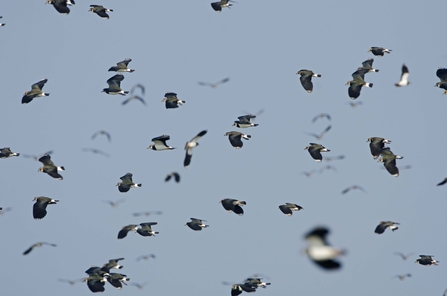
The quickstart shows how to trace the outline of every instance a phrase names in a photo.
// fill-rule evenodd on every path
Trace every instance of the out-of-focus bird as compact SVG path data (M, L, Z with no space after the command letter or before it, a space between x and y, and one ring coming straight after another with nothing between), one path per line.
M334 170L332 171L337 172L337 170L334 166L330 165L326 165L319 170L319 174L320 174L326 170Z
M240 206L245 205L246 205L246 202L244 201L240 201L240 200L225 198L227 199L223 199L220 201L222 205L226 211L231 212L231 211L238 215L243 215L244 213L244 211L242 207Z
M231 79L228 77L226 78L225 78L214 83L206 82L198 82L199 85L204 86L209 86L214 89L215 88L220 85L229 81Z
M313 159L317 162L321 162L323 158L321 154L321 152L330 152L330 150L325 148L325 147L320 144L314 143L310 143L310 146L306 146L304 150L308 150L309 153Z
M428 266L433 265L437 266L439 262L431 257L435 257L432 255L418 255L421 257L414 262L423 265Z
M312 170L310 171L304 171L300 174L302 174L309 178L310 177L315 173L316 173L316 170Z
M178 183L180 182L180 177L179 173L175 172L172 172L168 174L165 179L165 182L167 182L173 178L174 178L175 182Z
M139 289L141 290L142 289L149 283L147 282L143 282L145 283L129 283L130 286L135 286Z
M401 281L408 277L411 277L411 274L407 273L409 274L397 275L393 278L399 278L400 281L401 279Z
M14 156L19 156L20 154L21 153L12 152L9 147L5 147L0 149L0 159L13 157Z
M32 83L31 90L26 92L22 98L22 104L27 104L31 102L34 98L45 96L49 96L50 94L51 93L46 93L42 91L43 88L48 79L43 79L39 81L33 84Z
M321 75L319 74L317 74L310 70L302 69L295 74L300 75L300 81L304 89L309 93L310 93L314 90L313 89L312 77L321 77Z
M90 5L90 7L89 11L95 13L99 16L104 19L109 19L109 14L108 16L107 12L113 12L113 9L105 8L104 6L100 5Z
M0 23L0 26L5 26L5 23ZM4 17L0 16L0 19Z
M131 89L130 93L133 94L136 89L140 89L141 91L141 93L144 97L145 93L145 89L144 85L143 85L139 83L135 85L134 85Z
M334 259L341 255L346 253L344 250L338 249L330 246L325 237L329 234L329 229L322 227L317 227L312 230L305 235L305 238L309 245L305 250L311 260L316 264L324 269L329 270L333 270L341 268L341 263Z
M447 178L443 178L445 179L443 180L439 183L436 185L439 186L443 185L447 183Z
M321 118L325 118L330 121L331 120L331 116L327 113L319 113L321 114L317 114L316 117L315 115L311 122L314 123L319 119Z
M398 226L395 225L400 225L400 223L389 221L381 221L379 225L376 227L374 232L378 234L380 234L384 233L387 228L390 228L393 232L396 230L398 230Z
M281 205L280 204L279 208L281 211L283 213L288 216L292 216L293 212L294 211L298 211L303 209L304 208L296 204L290 203L286 203Z
M409 80L408 79L409 75L409 71L407 66L404 64L402 67L402 72L400 81L397 83L395 83L395 86L399 87L404 86L406 86L410 84Z
M117 206L125 201L124 199L120 199L116 201L104 200L102 201L108 204L112 207L117 207Z
M361 101L353 101L348 103L352 108L356 108L358 106L363 104L363 102Z
M126 72L131 73L135 71L134 69L130 69L128 68L128 64L133 60L129 58L127 58L122 61L118 62L116 66L114 66L110 67L108 71L119 72Z
M11 207L7 207L7 208L0 207L0 216L4 215L5 213L11 211L12 209Z
M145 100L141 97L137 95L133 95L131 96L122 102L122 105L125 105L131 101L139 101L144 105L146 106L146 104Z
M232 132L228 132L223 136L228 136L230 143L234 148L238 149L243 147L243 142L241 139L249 140L251 137L251 135L247 135L240 132L234 131L230 131Z
M319 140L331 129L331 125L328 126L328 127L319 134L311 133L306 132L306 134L314 137Z
M110 157L111 156L107 153L101 150L94 148L82 148L82 151L87 152L92 152L90 153L101 155L106 157Z
M126 95L130 92L129 91L125 91L121 89L120 84L124 79L124 75L120 74L117 74L111 77L106 81L109 86L108 88L105 88L101 91L111 95L117 95L117 94L125 96Z
M376 56L384 56L384 53L390 54L389 53L393 50L381 47L372 47L367 51L370 52Z
M58 279L58 281L70 284L71 285L75 285L76 283L83 282L83 278L74 280L64 279Z
M32 158L37 161L40 160L38 159L44 155L50 155L54 152L51 150L45 153L37 155L26 154L22 154L23 157L28 158Z
M58 172L59 170L63 171L66 169L62 166L56 166L51 160L51 159L50 155L46 154L45 155L40 158L39 157L39 162L41 162L44 166L39 168L38 171L41 172L46 173L50 176L58 180L62 180L64 178Z
M138 228L138 225L130 224L132 225L127 225L122 227L122 228L119 232L117 237L119 238L117 239L122 239L126 237L128 232L131 231L132 231L136 232Z
M127 192L131 189L130 188L138 187L142 187L142 184L140 183L138 184L133 182L132 179L133 174L129 173L127 173L119 179L123 180L115 185L118 186L118 190L123 193Z
M157 215L161 215L162 213L162 211L147 211L145 212L139 212L133 213L133 216L137 217L138 216L144 216Z
M352 190L359 190L365 193L366 193L365 189L362 187L358 185L353 185L351 186L350 186L344 189L341 193L341 194L345 194Z
M440 82L437 82L435 85L435 87L441 88L445 90L444 93L445 94L447 94L447 68L441 68L437 70L436 74L440 80Z
M409 256L413 255L415 253L410 253L406 255L402 253L398 252L395 252L394 254L400 256L404 261L409 258Z
M145 260L154 259L157 257L153 254L150 254L146 255L142 255L136 258L136 261Z
M151 139L151 141L155 143L150 145L146 148L149 149L157 151L170 150L176 149L166 144L166 141L170 140L170 136L168 135L162 135L157 137Z
M198 140L207 133L207 130L202 130L204 131L199 132L192 140L186 143L185 147L186 153L184 161L184 166L185 168L189 166L191 161L193 148L197 147L200 144L196 141Z
M36 243L31 246L26 250L23 253L23 255L26 255L30 253L34 248L44 246L42 245L47 245L55 247L57 246L56 244L44 242L40 242Z
M165 108L168 109L178 108L179 106L183 106L181 105L187 102L177 98L177 94L172 92L166 92L165 95L164 99L161 101L165 103Z
M45 217L47 213L46 209L48 204L55 204L60 201L58 200L54 200L54 199L42 196L41 196L33 198L33 202L34 200L35 202L33 206L33 216L35 220L41 219Z
M187 226L193 230L197 231L201 231L204 228L210 227L202 222L206 222L206 220L203 220L195 218L191 218L190 217L191 221L186 223L185 226Z
M335 160L341 160L345 158L345 156L343 155L339 155L337 156L328 156L324 159L328 162Z
M108 141L111 142L111 137L110 133L104 130L101 130L96 132L92 135L91 139L94 140L98 135L102 135L106 136Z

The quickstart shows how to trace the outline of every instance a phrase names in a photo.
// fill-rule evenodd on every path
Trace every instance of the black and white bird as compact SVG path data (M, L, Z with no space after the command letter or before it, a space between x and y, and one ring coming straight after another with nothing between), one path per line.
M191 218L190 217L191 221L186 223L185 226L187 226L193 230L197 231L201 231L204 228L210 227L202 222L206 222L206 220L199 219L195 218Z
M440 80L440 82L437 82L435 86L436 87L444 89L444 94L447 94L447 68L441 68L436 71L436 74Z
M153 231L151 227L151 226L159 224L156 222L146 222L144 223L140 223L140 225L141 227L137 229L137 233L141 235L142 236L154 236L157 234L159 234L159 232Z
M127 192L131 189L129 188L140 187L143 185L140 183L138 184L133 182L132 179L133 174L129 173L127 173L123 176L119 178L123 181L117 183L118 189L121 192Z
M131 73L135 71L134 69L130 69L128 68L128 64L133 60L129 58L127 58L122 61L118 62L116 66L114 66L110 67L108 71L121 72L126 72Z
M335 260L338 256L345 254L345 250L338 249L333 247L327 242L326 237L329 233L329 229L322 227L317 227L306 234L305 238L309 245L305 250L311 260L316 264L324 269L329 270L335 270L341 268L341 263Z
M235 126L239 128L243 128L254 127L258 126L259 124L252 123L251 120L252 119L256 118L256 115L252 114L247 114L249 115L243 115L238 117L238 121L234 121L233 126Z
M186 153L184 161L184 166L185 168L189 166L191 162L193 148L197 147L200 144L196 141L199 139L207 133L207 130L204 130L199 133L190 141L186 143L185 147Z
M175 172L172 172L168 174L165 179L165 182L167 182L171 180L171 178L174 178L175 182L178 183L180 182L180 177L179 173Z
M313 159L317 162L321 162L323 158L321 152L330 152L330 150L325 148L325 147L320 144L314 143L310 143L310 146L306 146L304 150L308 150L309 153Z
M376 227L374 232L378 234L380 234L384 233L387 228L390 228L393 232L396 230L398 230L398 226L395 225L400 225L400 223L389 221L381 221L377 227Z
M379 160L379 162L383 162L386 169L392 176L397 177L399 176L399 171L397 167L396 166L396 159L401 159L404 157L402 156L396 155L392 152L391 151L389 147L386 147L382 149L380 153L382 157Z
M310 93L314 90L313 89L312 77L321 77L321 75L319 74L314 73L313 71L309 70L302 69L295 74L300 75L300 81L304 89L309 93Z
M60 201L50 198L42 196L38 196L40 197L36 197L32 200L35 201L35 202L33 206L33 216L36 220L44 218L46 216L47 212L46 207L47 209L47 205L51 204L55 204Z
M26 250L23 253L23 255L26 255L30 253L34 248L44 246L42 245L47 245L55 247L57 246L56 244L44 242L40 242L36 243L31 246Z
M111 137L110 133L104 130L101 130L96 132L92 135L91 139L94 140L98 135L102 135L106 136L108 141L111 142Z
M359 67L358 70L367 70L367 74L369 72L379 72L379 69L376 69L372 67L374 60L375 59L370 58L362 62L362 67Z
M377 159L379 157L382 150L382 149L386 147L383 145L391 143L391 141L380 137L372 137L367 139L368 140L366 141L370 143L369 145L371 153L373 157L373 159Z
M166 92L165 95L164 99L161 101L165 103L165 107L166 109L170 109L177 108L183 104L187 102L177 98L177 94L172 92Z
M240 132L234 131L230 131L232 132L228 132L223 136L228 136L229 141L231 145L237 149L241 148L243 147L243 143L241 139L249 140L251 137L251 135L247 135Z
M89 275L89 277L84 279L84 282L86 282L88 287L91 292L95 293L100 292L104 292L105 290L104 286L106 281L107 281L107 277L103 275L102 276L98 274L91 274L93 275Z
M130 92L128 91L123 91L120 86L121 81L125 80L124 79L124 75L120 74L116 74L107 80L107 84L110 86L107 88L105 88L101 91L111 95L115 95L119 94L124 96L125 95L126 95Z
M435 257L432 255L418 255L421 257L414 262L423 265L428 266L433 265L437 266L439 262L431 257Z
M233 212L238 215L243 215L244 213L244 211L242 207L240 206L245 205L247 204L245 203L247 202L234 199L226 198L227 199L223 199L220 201L225 210L229 212Z
M123 258L119 258L115 259L111 259L106 263L105 263L101 269L102 270L108 273L109 273L110 269L121 269L124 267L121 265L117 263L120 261L125 259Z
M370 52L376 56L384 56L384 53L391 54L389 53L393 50L381 47L372 47L367 51Z
M90 5L90 7L89 11L95 13L99 16L104 19L109 19L109 14L108 16L107 12L113 12L113 9L109 9L104 7L105 6L99 5Z
M206 82L198 82L199 85L204 86L208 86L214 89L215 88L220 85L229 81L231 79L228 77L226 78L225 78L214 83Z
M229 2L235 2L231 0L220 0L219 2L215 2L211 3L212 8L217 12L221 12L222 8L227 7L227 8L231 8L231 6L234 5Z
M170 136L168 135L162 135L157 137L156 137L151 140L155 144L151 144L147 149L155 150L156 151L171 150L176 149L166 144L166 141L170 140Z
M70 9L66 6L69 5L71 5L70 6L75 4L75 1L73 0L47 0L46 3L47 4L52 4L53 6L59 13L64 14L68 14L70 13Z
M107 281L114 287L118 289L122 289L122 284L127 285L126 282L130 280L126 275L119 273L109 273L111 274L107 277Z
M328 126L324 129L326 130L323 130L320 134L310 133L306 132L306 134L314 137L319 140L331 129L331 125Z
M5 26L5 23L0 23L0 27L3 26ZM0 16L0 19L4 17Z
M3 147L5 148L0 148L0 159L13 157L14 156L19 156L20 154L21 153L12 152L10 149L10 147Z
M346 85L349 85L348 92L349 97L352 99L356 99L360 96L361 90L363 86L371 88L372 86L373 88L373 83L371 83L365 82L364 77L365 73L369 72L369 70L365 69L360 69L352 73L353 80L347 82Z
M397 83L395 83L395 86L399 87L404 86L406 86L410 84L409 79L408 81L409 76L409 72L408 68L404 63L402 67L402 72L400 81Z
M119 232L117 237L118 239L122 239L126 237L129 231L133 231L136 232L138 228L138 225L131 224L129 225L123 226L121 230Z
M56 166L51 160L51 159L50 155L46 154L45 155L39 158L38 161L42 163L44 167L41 167L37 170L40 172L46 173L50 176L58 180L63 180L63 176L58 173L59 169L60 171L64 171L65 170L64 166Z
M280 204L279 208L281 211L283 213L288 216L292 216L293 215L293 211L298 211L303 209L304 208L296 204L290 203L286 203L281 205Z
M49 96L50 94L51 93L46 93L42 91L43 88L48 79L43 79L39 81L33 84L32 83L31 90L26 92L25 93L22 98L22 104L27 104L31 102L34 98L45 96Z

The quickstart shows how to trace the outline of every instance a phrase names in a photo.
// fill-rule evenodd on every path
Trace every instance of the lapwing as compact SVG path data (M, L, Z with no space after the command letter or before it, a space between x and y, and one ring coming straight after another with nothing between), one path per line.
M393 232L396 230L398 230L398 226L395 225L400 225L400 223L389 221L381 221L379 225L376 227L374 232L378 234L380 234L384 233L387 228L390 228Z
M314 90L313 89L312 77L321 77L321 75L319 74L314 73L313 71L309 70L302 69L295 74L300 75L300 81L304 89L309 93L310 93Z
M130 91L123 91L120 86L121 81L125 80L124 79L124 76L121 74L117 74L107 80L107 84L110 86L107 88L105 88L101 91L111 95L115 95L119 94L125 96L123 95L127 95L129 92Z
M237 149L241 148L243 147L243 143L241 139L249 140L251 137L251 135L247 135L240 132L234 131L230 131L232 132L228 132L223 136L228 136L228 138L230 142L231 145Z
M111 276L107 277L107 281L114 287L118 289L122 289L122 284L127 285L126 282L130 280L131 279L127 277L127 275L119 273L110 273L110 275Z
M86 282L88 287L90 290L90 291L94 293L99 292L104 292L105 290L104 286L106 281L106 277L105 276L101 276L97 274L92 274L94 275L89 275L89 277L84 279L84 282Z
M180 177L179 173L175 172L172 172L168 174L165 179L165 182L167 182L171 180L171 178L174 178L175 182L178 183L180 182Z
M99 16L104 19L109 19L109 14L108 16L107 12L113 12L113 9L109 9L104 7L105 6L99 5L90 5L90 7L89 11L95 13Z
M123 227L122 228L119 232L117 237L118 239L122 239L126 237L128 232L131 231L132 231L136 232L138 228L138 225L131 224Z
M243 115L238 117L238 121L234 121L233 126L235 126L239 128L243 128L254 127L258 126L259 124L252 123L251 120L252 119L256 118L256 115L252 114L247 114L249 115Z
M324 159L328 162L335 160L341 160L345 158L345 156L343 155L340 155L336 156L329 156Z
M184 161L184 166L185 168L189 166L191 162L193 148L194 148L200 144L196 141L199 139L207 133L207 130L202 130L204 131L199 132L192 140L186 143L185 147L186 153Z
M50 94L51 93L46 93L42 91L43 88L48 79L43 79L41 80L33 84L32 83L31 90L26 92L22 98L22 104L27 104L31 102L34 98L45 96L49 96Z
M0 23L0 26L5 26L5 23ZM0 16L0 19L4 17Z
M380 137L372 137L367 139L368 140L366 141L370 143L369 145L371 153L373 157L373 159L377 159L380 155L380 153L385 146L383 145L391 143L391 141Z
M319 119L321 118L325 118L330 121L331 121L331 117L330 114L326 113L319 113L321 114L317 114L316 117L315 115L311 122L314 123Z
M244 211L242 207L240 206L245 205L247 204L245 203L247 202L234 199L226 198L227 199L223 199L220 201L222 205L226 211L231 212L231 211L238 215L243 215L244 213Z
M204 86L209 86L214 89L215 88L220 85L229 81L231 79L228 77L226 78L225 78L214 83L204 82L198 82L199 85Z
M63 176L58 173L59 170L63 171L66 169L62 166L56 166L51 160L51 159L50 155L46 154L45 155L39 158L38 161L41 162L44 166L39 168L38 171L41 172L46 173L50 176L58 180L63 180Z
M409 80L408 79L409 75L409 71L407 66L404 64L403 64L401 72L401 78L399 82L394 85L398 87L405 86L406 86L410 84Z
M79 282L83 282L84 279L82 278L80 279L73 280L65 279L58 279L59 282L62 282L67 283L71 285L74 285L78 283Z
M409 258L409 256L413 255L415 253L410 253L406 255L402 253L398 252L393 253L396 255L399 255L404 261Z
M0 159L3 158L9 158L15 156L19 156L20 154L21 153L12 152L10 149L10 147L5 147L0 149Z
M170 109L177 108L183 104L187 102L177 98L177 94L172 92L168 92L164 94L166 95L165 96L162 102L165 102L165 107L166 109Z
M145 100L141 97L137 95L133 95L131 96L122 102L122 105L125 105L131 101L139 101L144 105L146 106L146 104Z
M365 189L362 187L358 185L352 185L344 189L341 193L341 194L345 194L352 190L359 190L363 192L364 193L366 193Z
M137 88L141 90L141 93L144 97L145 93L145 89L144 85L143 85L139 83L135 85L131 88L130 94L131 93L132 95Z
M254 277L250 277L245 280L244 284L249 285L253 287L258 288L260 287L265 288L270 285L271 285L271 283L265 282L262 281L262 278Z
M306 146L304 150L308 150L309 153L313 159L317 162L321 162L323 158L321 154L321 152L330 152L330 150L325 148L325 147L320 144L314 143L310 143L310 146Z
M124 258L119 258L115 259L111 259L106 263L105 263L101 269L102 270L108 273L109 273L110 269L122 269L123 267L123 266L118 264L119 261L124 260Z
M152 230L151 226L159 224L156 222L146 222L139 225L142 227L137 229L137 233L138 233L142 236L154 236L157 234L159 234L159 232L156 232Z
M162 211L146 211L144 212L139 212L133 213L133 216L137 217L140 216L146 216L157 215L161 215L162 213Z
M290 203L286 203L281 205L280 204L279 208L281 211L283 213L288 216L292 216L293 215L293 211L298 211L303 209L304 208L296 204Z
M428 266L433 265L437 266L439 262L431 257L435 257L432 255L418 255L422 258L417 259L415 262L416 263L418 263L422 265Z
M409 274L397 275L393 278L399 278L400 281L401 279L401 281L408 277L411 277L411 274L407 273Z
M439 183L438 182L437 186L441 186L447 183L447 178L443 178L445 179L443 180Z
M404 157L397 155L396 155L392 152L391 151L389 147L386 147L382 149L380 153L382 156L379 160L379 162L383 162L384 166L387 170L392 176L396 177L399 175L399 171L397 167L396 166L396 159L401 159Z
M101 130L96 132L92 135L91 139L94 140L98 135L102 135L106 136L109 142L111 142L111 137L110 133L104 130Z
M201 231L204 228L210 227L202 222L206 222L206 220L203 220L195 218L191 218L190 217L191 221L186 223L185 226L187 226L193 230L197 231Z
M217 12L221 12L222 8L227 7L227 8L231 8L232 5L234 5L228 2L235 2L231 0L220 0L219 2L215 2L211 3L212 8Z
M435 86L436 87L444 89L444 94L447 94L447 68L441 68L437 70L436 74L440 80L440 82L437 82Z
M352 74L353 80L347 82L346 85L349 85L348 92L349 97L352 99L356 99L360 96L361 90L363 86L371 88L372 86L373 88L373 83L369 83L365 82L364 77L365 73L369 71L365 69L361 69L356 71Z
M141 260L148 260L152 258L153 259L154 259L157 257L153 254L150 254L146 255L142 255L136 258L136 260L137 262Z
M101 150L94 148L82 148L82 151L87 152L92 152L90 153L101 155L106 157L110 157L111 156L107 153Z
M119 72L127 72L131 73L135 71L134 69L130 69L128 68L128 64L133 60L129 58L124 59L124 60L117 63L117 66L114 66L110 67L108 71Z
M84 272L88 274L89 275L96 275L105 276L109 276L109 273L103 270L104 269L97 266L93 266L91 267Z
M236 296L240 295L243 291L240 284L233 284L231 288L231 296ZM254 289L253 293L255 291Z
M75 1L73 0L47 0L46 3L47 4L52 4L53 6L59 13L64 14L68 14L70 13L70 9L66 6L69 5L71 5L70 6L75 4Z
M47 213L46 209L48 204L55 204L60 201L59 200L55 200L51 198L40 196L41 197L36 197L32 200L35 201L35 202L33 206L33 215L34 219L41 219L45 217Z
M324 129L326 130L323 130L320 134L310 133L306 132L306 134L314 137L319 140L331 129L331 125L328 126Z
M151 141L155 143L147 147L147 149L151 149L156 151L171 150L176 149L166 144L166 141L170 140L170 136L168 135L162 135L157 137L156 137L151 140Z
M133 182L132 179L133 174L129 173L127 173L123 176L119 178L123 181L117 183L118 189L121 192L127 192L131 189L130 188L138 187L142 187L142 184L140 183L138 184Z
M384 53L391 54L389 53L393 50L381 47L372 47L367 51L370 52L376 56L384 56Z
M370 58L362 62L362 67L359 67L358 70L367 70L367 72L365 73L372 72L379 72L379 69L376 69L372 67L374 60L375 59Z
M142 290L144 287L145 286L149 283L147 282L143 282L145 283L131 283L128 285L135 286L139 289Z
M26 255L30 253L34 248L43 246L44 245L48 245L54 247L58 246L57 245L52 243L43 242L39 242L37 243L36 243L31 246L26 250L23 253L23 255Z
M330 246L325 237L329 234L329 229L322 227L317 227L306 234L305 237L309 245L307 249L305 250L309 257L314 263L323 268L327 270L334 270L338 269L343 265L335 259L339 256L345 254L345 250L338 249Z

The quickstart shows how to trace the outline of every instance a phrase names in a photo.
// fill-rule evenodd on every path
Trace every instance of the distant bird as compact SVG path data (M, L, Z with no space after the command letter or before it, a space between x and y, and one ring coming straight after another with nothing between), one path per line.
M133 95L131 96L122 102L122 105L125 105L131 101L135 101L135 100L139 101L144 105L146 106L146 104L145 100L141 97L137 95Z
M368 87L373 87L373 83L369 83L365 82L364 77L365 73L369 72L368 71L368 70L363 69L355 71L352 75L353 79L353 80L347 82L346 85L349 85L348 92L349 97L352 99L356 99L360 96L361 90L363 86Z
M133 182L132 179L133 174L129 173L127 173L123 176L119 178L123 181L117 183L118 189L121 192L127 192L131 189L129 188L140 187L143 185L140 183L138 184Z
M130 93L133 94L135 90L135 89L139 88L141 90L141 94L144 95L145 95L145 89L144 85L143 85L139 83L135 85L131 88L131 89Z
M7 207L7 208L0 207L0 216L1 216L5 213L11 211L12 209L11 207Z
M439 186L443 185L447 183L447 178L443 178L445 179L443 180L439 183L436 185Z
M33 215L34 219L41 219L45 217L47 213L46 209L48 204L55 204L60 201L58 200L54 200L54 199L42 196L41 196L33 198L33 202L34 200L35 202L33 206Z
M204 227L205 228L209 227L209 225L206 225L202 222L206 222L206 220L203 220L195 218L191 218L190 217L191 221L186 223L185 226L187 226L193 230L197 231L201 231Z
M292 216L293 212L294 211L298 211L303 209L304 208L296 204L290 203L286 203L281 205L280 204L279 208L281 211L283 213L288 216Z
M183 101L177 98L177 94L172 92L167 92L169 93L165 93L165 96L162 102L165 102L165 107L166 109L170 109L177 108L183 104L187 102L185 101Z
M45 153L38 155L23 154L22 156L26 158L32 158L37 161L38 161L39 158L46 154L49 155L50 155L54 152L51 150L49 151L48 151Z
M98 135L102 135L106 136L109 142L111 142L111 137L110 133L104 130L101 130L96 132L92 135L91 139L94 140Z
M396 255L399 255L404 261L409 258L409 256L413 255L415 253L410 253L406 255L402 253L398 252L393 253Z
M117 207L120 204L125 201L124 199L120 199L116 201L104 200L103 202L107 203L111 206L113 207Z
M157 151L168 150L172 150L176 148L170 146L166 144L166 141L170 140L170 136L168 135L162 135L157 137L151 139L151 141L155 143L151 145L146 149L151 149Z
M447 94L447 68L439 68L436 72L436 74L440 80L440 82L437 82L435 86L436 87L444 89L444 94Z
M166 176L165 181L166 182L167 182L173 177L176 183L179 183L180 181L180 177L179 173L175 172L172 172Z
M337 170L334 166L330 165L327 165L323 167L319 170L319 174L321 174L323 171L328 170L334 170L332 171L337 172ZM325 158L326 160L328 159L326 158Z
M83 278L74 280L62 279L58 279L58 281L67 283L71 285L75 285L76 283L84 281L83 280Z
M5 23L0 23L0 26L5 26ZM0 19L4 17L0 16Z
M124 60L117 63L117 66L114 66L110 67L108 71L119 72L127 72L131 73L135 71L136 70L130 69L128 68L128 64L133 60L129 58L124 59Z
M407 273L409 274L397 275L396 274L395 278L399 278L400 281L401 279L401 281L408 277L411 277L411 274Z
M107 153L101 150L93 148L82 148L82 151L86 152L90 152L94 154L97 154L102 155L106 157L107 157L111 156Z
M69 5L74 5L76 1L72 0L47 0L46 3L47 4L52 4L55 9L60 13L63 14L68 14L70 13L70 9L66 6Z
M343 155L340 155L336 156L329 156L324 159L328 162L335 160L341 160L345 158L345 156Z
M409 71L406 65L404 64L402 67L402 72L400 81L397 83L395 83L395 86L399 87L402 86L406 86L410 84L410 82L408 80L409 75Z
M350 186L345 189L341 192L341 194L345 194L349 192L351 190L359 190L365 193L367 192L363 189L363 187L357 185L353 185L351 186Z
M109 14L108 16L107 12L113 12L113 9L109 9L104 7L101 5L90 5L90 7L89 11L95 13L99 16L104 19L109 19Z
M305 171L300 174L302 174L309 178L309 176L310 178L312 174L316 173L316 170L313 170L309 171Z
M121 81L125 80L124 79L124 75L120 74L116 74L107 80L107 84L110 86L108 88L104 88L102 91L110 95L115 95L119 94L124 96L128 94L130 92L128 91L123 91L120 86Z
M58 180L63 180L63 176L58 173L58 170L64 171L66 169L62 166L58 167L51 161L51 159L50 155L46 154L45 155L39 158L38 161L42 163L44 166L39 168L38 171L41 172L46 173L50 176Z
M136 261L145 260L151 259L150 258L154 259L157 257L153 254L149 254L147 255L142 255L138 257L137 257Z
M385 146L383 145L391 143L391 141L380 137L372 137L367 139L368 140L366 141L371 143L369 144L371 153L374 159L377 159L380 155L380 153Z
M367 70L367 72L365 73L372 72L379 72L379 70L372 67L372 65L374 61L374 59L370 58L363 62L362 63L362 67L359 67L358 70Z
M306 134L314 137L319 140L320 139L331 129L331 125L328 126L328 127L319 134L311 133L307 133L306 131Z
M22 104L27 104L31 102L34 98L45 96L49 96L50 94L51 93L46 93L42 91L43 88L48 79L43 79L39 81L33 84L32 83L31 90L26 92L25 93L22 98Z
M354 101L347 103L353 108L357 107L358 106L363 104L363 102L361 101Z
M339 256L345 254L345 250L338 249L330 246L325 237L329 234L329 229L322 227L317 227L312 230L305 235L305 238L310 246L305 250L311 260L316 264L322 268L328 270L333 270L341 268L341 263L335 260Z
M385 53L389 54L392 50L391 49L387 49L382 47L371 47L368 51L368 52L372 52L373 55L378 56L384 56L384 52Z
M382 149L380 154L383 156L379 159L379 162L383 162L384 166L391 175L395 177L399 176L399 171L397 167L396 166L396 159L401 159L404 157L402 156L396 155L392 153L389 147L386 147Z
M254 277L249 277L251 278L247 278L244 282L244 285L248 285L253 287L258 288L260 287L265 288L269 285L271 285L271 283L264 282L263 283L262 278Z
M191 161L193 148L197 147L200 144L196 141L199 139L207 133L207 130L204 130L199 133L190 141L186 143L185 147L186 153L184 161L184 166L185 168L189 166Z
M304 89L309 93L310 93L314 90L313 89L312 77L321 77L321 75L319 74L314 73L313 71L309 70L302 69L295 74L300 75L300 81Z
M237 149L243 147L243 143L241 139L242 138L246 140L249 140L251 137L251 135L247 135L240 132L234 131L230 131L232 132L228 132L223 136L228 136L228 138L230 142L231 145Z
M330 121L331 120L331 116L327 113L319 113L321 114L317 114L316 117L315 115L311 122L314 123L319 119L321 118L325 118Z
M89 277L84 279L84 282L86 282L88 287L90 290L90 291L94 293L99 292L104 292L105 290L104 286L106 281L107 280L105 276L101 276L97 274L92 274L94 275L89 275Z
M212 8L217 12L221 12L222 8L227 7L227 8L231 8L232 5L234 5L228 2L234 2L231 0L220 0L219 2L215 2L211 3Z
M159 224L156 222L146 222L144 223L140 223L140 225L141 227L137 229L137 233L141 235L142 236L154 236L159 233L152 230L151 226Z
M132 231L136 232L138 228L138 225L131 224L131 225L124 226L119 232L117 237L119 238L117 239L122 239L126 237L128 232L131 231Z
M223 199L220 201L222 205L226 211L231 212L231 211L238 215L243 215L244 213L244 211L242 207L240 206L245 205L247 204L245 203L247 202L234 199L226 198L227 199Z
M306 146L304 150L308 150L309 153L313 159L317 162L321 162L323 158L321 154L321 152L330 152L330 150L325 148L325 147L320 144L314 143L310 143L310 146Z
M387 228L390 228L393 232L396 230L398 230L398 226L395 225L400 225L400 223L389 221L381 221L379 225L376 227L374 232L378 234L380 234L384 233Z
M239 128L243 128L254 127L258 126L259 124L252 123L251 120L252 119L256 118L257 116L253 114L249 114L247 115L243 115L238 117L238 121L234 121L233 126L235 126Z
M45 242L39 242L37 243L36 243L31 246L26 250L23 253L23 255L27 255L28 254L36 247L40 247L44 245L47 245L55 247L58 245L54 244Z
M137 283L131 283L128 285L135 286L139 289L141 290L142 289L149 283L147 282L141 284Z
M10 149L10 147L3 147L5 148L0 148L0 159L13 157L14 156L19 156L20 154L21 153L12 152Z
M124 260L124 258L119 258L115 259L111 259L106 263L105 263L101 269L102 270L108 273L110 270L111 269L122 269L123 267L123 266L118 264L119 261Z
M434 260L432 257L435 257L432 255L418 255L422 258L417 259L415 262L416 263L418 263L422 265L428 266L433 265L437 266L439 262L439 261Z
M133 216L137 217L140 216L144 216L157 215L161 215L162 213L162 211L147 211L145 212L139 212L133 213Z
M198 82L199 85L204 86L210 86L211 88L215 88L220 85L229 81L231 79L228 77L226 78L225 78L214 83L204 82ZM216 2L219 3L221 2Z

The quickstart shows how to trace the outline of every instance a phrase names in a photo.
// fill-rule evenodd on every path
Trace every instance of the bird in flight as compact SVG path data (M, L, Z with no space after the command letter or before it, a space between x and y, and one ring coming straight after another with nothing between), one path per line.
M110 133L104 130L101 130L96 132L92 135L91 139L94 140L98 135L102 135L106 136L109 142L111 142L111 137Z
M220 85L225 83L229 81L231 79L228 77L226 78L225 78L216 82L212 83L208 82L198 82L199 85L204 86L208 86L214 89L215 88Z
M204 130L199 133L190 141L186 143L185 147L186 153L184 161L184 166L185 168L189 166L191 161L193 148L197 147L200 144L196 141L199 139L207 133L207 130Z
M319 140L331 129L331 125L329 125L329 126L324 129L326 130L323 130L320 134L310 133L306 132L306 134L314 137Z
M34 248L44 246L42 245L47 245L55 247L57 246L56 244L44 242L40 242L36 243L31 246L26 250L23 253L23 255L26 255L30 253Z
M409 72L408 67L404 64L402 67L402 72L400 81L397 83L395 83L395 86L399 87L404 86L406 86L410 84L409 80L408 82Z

